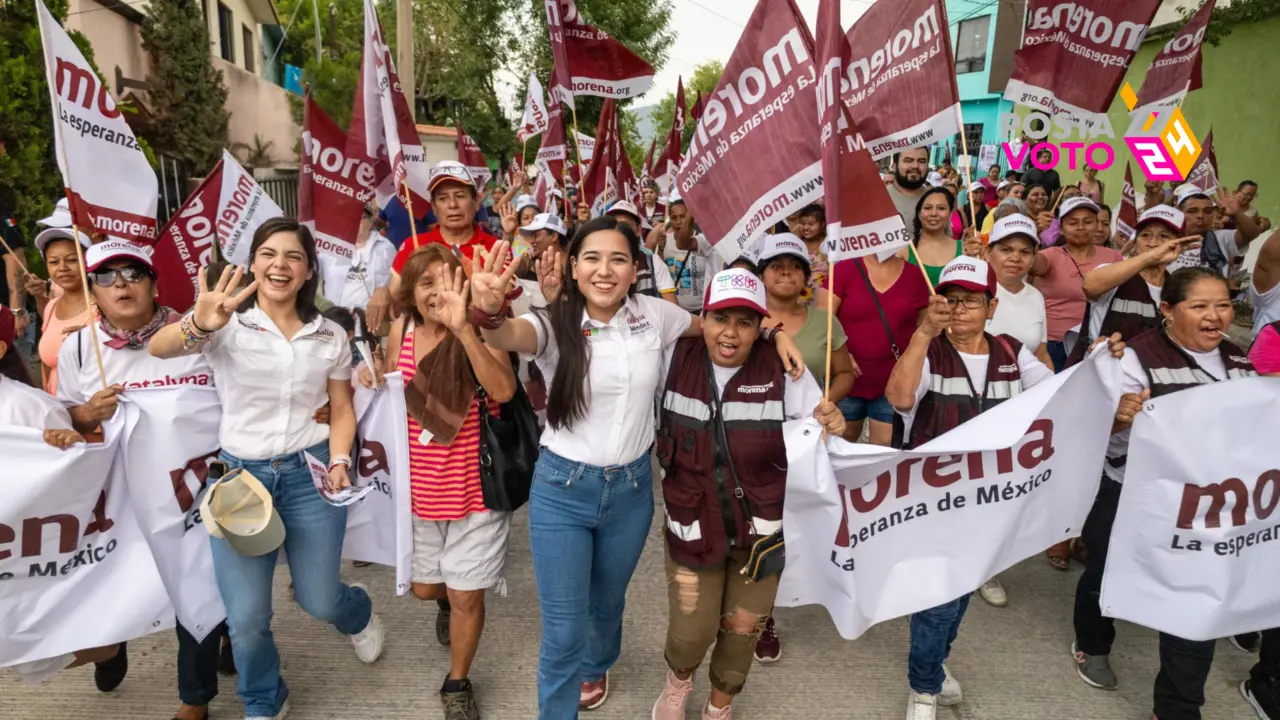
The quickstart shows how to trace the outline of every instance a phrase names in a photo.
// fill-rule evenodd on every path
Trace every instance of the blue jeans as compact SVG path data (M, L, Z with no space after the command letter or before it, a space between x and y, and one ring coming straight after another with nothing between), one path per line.
M1065 345L1062 341L1048 341L1045 346L1048 354L1053 364L1053 369L1055 373L1061 372L1065 366L1068 356Z
M220 458L231 468L244 468L260 480L271 496L286 529L285 549L298 605L307 613L348 635L363 631L371 619L372 603L364 590L343 585L339 576L340 559L347 519L347 508L328 505L316 490L301 452L265 460L242 460L222 451ZM257 557L241 556L222 539L211 538L216 580L225 605L234 658L238 671L237 691L245 706L245 715L271 717L279 712L290 692L280 675L279 657L270 626L272 614L272 582L279 550ZM329 461L328 441L306 449L321 462Z
M971 594L967 593L960 598L912 615L910 621L910 647L908 665L909 686L917 693L940 694L945 675L942 666L948 656L969 603Z
M650 458L648 452L628 465L603 468L574 462L543 448L537 461L529 505L530 538L542 620L542 637L537 678L540 720L570 720L578 717L580 682L600 680L620 656L625 593L646 542L654 511Z
M864 420L869 417L873 420L887 424L893 424L896 415L895 411L884 396L870 400L848 396L838 401L838 406L847 422L855 422Z

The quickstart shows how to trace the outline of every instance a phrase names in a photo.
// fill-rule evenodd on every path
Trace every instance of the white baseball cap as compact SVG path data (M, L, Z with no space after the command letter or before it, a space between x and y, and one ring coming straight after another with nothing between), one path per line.
M1195 197L1202 197L1208 199L1212 204L1216 205L1214 197L1204 189L1190 183L1186 183L1177 187L1174 192L1179 209L1185 201Z
M1146 210L1140 215L1135 227L1139 230L1145 225L1156 222L1162 223L1178 234L1183 233L1185 226L1185 215L1179 209L1164 205L1156 205Z
M1007 187L1011 186L1013 183L1007 180L1002 180L997 186L997 190L1002 190Z
M1024 236L1031 240L1034 248L1040 245L1036 223L1024 214L1015 213L1004 217L994 223L988 243L989 246L1015 236Z
M983 260L966 256L960 256L948 262L941 272L935 291L939 294L948 287L957 287L974 292L985 292L994 297L996 293L996 276L993 268Z
M761 240L757 262L762 263L775 258L788 255L795 257L803 262L806 267L810 265L810 256L806 245L802 240L792 233L777 233L770 235L765 235Z
M933 171L927 176L927 181L931 187L939 187L943 185L944 181L941 174L937 171Z
M475 180L467 169L462 163L455 161L442 161L430 170L428 185L428 193L432 193L440 183L450 181L476 188Z
M223 539L241 556L258 556L267 554L283 545L287 530L274 506L273 498L258 479L246 470L236 468L209 486L201 503L200 513L203 523L211 536Z
M640 213L634 204L626 200L619 200L611 205L606 212L607 215L613 215L620 212L628 214L635 218L637 222L641 219Z
M537 200L533 195L525 194L517 197L514 202L514 209L517 214L527 207L533 207L541 210Z
M47 245L55 240L59 240L64 239L69 240L73 238L73 231L71 227L52 226L38 233L34 240L34 243L38 251L43 254ZM81 246L88 249L92 244L91 238L83 232L77 232Z
M704 312L738 307L754 310L768 318L767 299L763 281L753 273L744 269L728 269L718 273L708 282L704 302Z
M519 231L523 234L531 235L539 230L550 230L555 232L562 236L568 235L568 231L560 217L552 213L539 213L529 225L519 228Z
M985 186L980 182L972 182L968 189L971 192L985 192Z
M91 246L85 254L86 271L92 273L109 261L123 259L135 261L150 269L154 269L149 248L127 241L116 239L110 239L104 242Z
M1059 219L1064 218L1073 211L1080 209L1087 209L1096 214L1100 212L1099 206L1087 196L1080 195L1063 200L1059 206L1058 215Z
M69 208L69 204L67 198L63 197L56 203L55 208L51 215L38 221L37 224L50 228L70 228L73 224L73 220Z

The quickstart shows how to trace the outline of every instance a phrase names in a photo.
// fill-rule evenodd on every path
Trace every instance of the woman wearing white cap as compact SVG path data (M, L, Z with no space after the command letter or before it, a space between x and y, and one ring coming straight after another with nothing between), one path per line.
M635 287L638 294L661 298L673 304L677 303L676 290L666 263L648 247L642 243L641 248L641 258L638 268ZM616 219L620 225L626 225L639 235L643 233L638 209L630 201L622 200L612 204L605 214ZM660 225L649 233L651 238L663 231Z
M630 225L606 215L583 224L569 244L561 297L546 309L508 320L505 301L516 269L498 270L505 245L500 245L472 277L472 305L488 346L533 356L544 376L551 379L547 419L529 503L530 536L542 618L542 641L538 670L539 719L568 720L605 702L609 689L608 673L621 651L622 619L626 590L649 532L653 512L650 449L655 430L654 397L662 379L664 359L680 338L701 336L700 318L658 299L637 294L633 288L641 254L639 238ZM778 342L786 366L798 375L804 363L792 342Z
M270 491L286 532L283 544L294 583L294 596L304 610L350 637L362 662L374 662L382 651L383 628L363 587L343 585L339 576L340 557L348 508L330 505L315 490L306 454L328 465L328 485L334 492L348 486L356 419L352 401L350 342L340 325L320 316L314 304L319 270L314 240L308 230L289 218L272 218L256 230L250 248L250 283L238 290L244 269L224 274L211 289L201 268L201 290L192 312L157 333L150 345L151 354L162 359L202 353L217 374L223 405L219 434L223 462L251 473ZM215 575L227 610L236 664L240 672L238 688L248 718L281 718L286 714L289 691L280 674L279 656L271 630L272 584L278 549L259 556L240 555L225 539L212 539ZM316 423L313 414L327 402L331 411L329 425Z
M1005 215L995 222L988 242L986 259L996 272L998 309L987 323L987 331L994 335L1010 335L1018 339L1023 345L1046 365L1053 366L1045 347L1047 337L1047 321L1044 299L1039 290L1026 281L1035 260L1040 245L1034 221L1028 216L1016 212Z
M1013 336L988 334L984 329L998 309L996 273L986 262L962 256L944 266L923 322L914 334L891 375L885 395L907 423L907 449L920 446L1048 378L1054 374ZM908 672L910 691L907 720L935 720L937 705L958 705L963 699L962 690L945 663L969 603L969 594L912 616ZM967 388L966 396L944 395L934 388Z
M1069 332L1076 332L1085 314L1086 300L1082 286L1084 276L1103 263L1118 263L1124 259L1118 251L1093 244L1094 236L1097 230L1099 208L1093 201L1083 197L1071 197L1062 202L1058 210L1058 217L1065 242L1038 253L1030 273L1045 300L1047 322L1048 352L1053 361L1055 372L1065 369L1068 355L1067 336ZM1077 190L1072 185L1063 191Z
M137 245L119 240L109 240L90 247L84 256L94 298L100 314L96 329L98 348L93 347L94 333L87 327L67 336L59 355L60 378L57 396L69 409L75 428L82 433L98 432L100 424L113 416L122 393L155 385L183 384L209 387L214 385L214 372L202 356L167 359L154 358L148 351L148 345L159 331L179 318L173 310L157 305L156 277L149 254ZM174 717L180 720L202 720L208 716L208 705L217 694L219 662L226 668L232 667L229 648L224 647L225 625L218 626L199 643L179 622L177 629L179 644L177 663L180 706ZM95 680L104 692L119 684L127 668L127 655L122 644L120 654L110 662L97 665ZM107 388L99 372L96 355L101 357ZM165 438L158 437L151 440L164 443ZM228 654L220 661L220 653Z
M764 282L746 270L732 269L716 274L710 282L701 322L702 337L687 337L677 341L667 376L658 439L658 456L665 472L662 483L666 517L666 571L669 613L664 656L669 668L664 689L653 707L653 720L684 720L695 673L710 649L711 694L701 713L702 720L730 720L734 697L741 692L751 668L758 637L772 610L778 587L778 568L755 568L753 546L781 532L787 473L787 454L782 430L783 422L813 416L835 437L841 436L846 426L840 410L825 398L810 372L797 379L786 377L782 363L770 347L755 347L763 319L770 317ZM761 262L781 258L766 245ZM807 254L801 241L788 234L795 251ZM721 492L725 478L735 493ZM753 417L751 422L734 422L733 417Z
M44 376L43 385L47 393L56 394L58 382L58 355L65 338L89 323L88 301L85 295L81 268L71 229L51 228L40 232L35 239L36 248L41 252L52 284L61 291L56 297L50 297L48 285L34 275L28 276L27 289L36 299L38 312L42 315L42 334L38 346ZM92 245L87 235L79 233L79 242L86 249Z

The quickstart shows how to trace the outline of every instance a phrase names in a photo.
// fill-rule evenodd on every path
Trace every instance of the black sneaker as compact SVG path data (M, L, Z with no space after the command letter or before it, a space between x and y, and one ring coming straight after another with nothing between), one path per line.
M1259 651L1261 642L1261 634L1258 632L1252 632L1233 636L1229 638L1230 643L1237 649L1243 652L1250 653L1256 653Z
M120 643L118 652L113 658L101 663L95 663L94 679L97 689L102 692L110 692L116 689L124 680L128 671L127 643Z
M442 645L447 646L451 644L450 634L451 614L451 605L447 599L441 599L436 601L439 608L435 625L435 630L438 642Z
M445 720L480 720L481 717L475 699L470 679L452 680L447 677L440 693L444 711Z
M1271 682L1256 684L1250 679L1246 679L1239 684L1239 691L1246 701L1252 706L1260 720L1280 720L1280 688L1277 683Z
M217 670L220 675L231 677L237 675L237 670L229 636L223 636L221 643Z

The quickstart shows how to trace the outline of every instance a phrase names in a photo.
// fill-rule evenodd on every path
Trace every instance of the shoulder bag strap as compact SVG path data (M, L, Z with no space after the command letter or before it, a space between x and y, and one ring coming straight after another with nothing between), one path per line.
M745 521L750 524L751 516L732 458L725 430L720 397L709 352L705 352L706 371L716 435L714 473L721 489L722 503L726 502L725 490L732 494L738 501L743 511ZM722 504L722 515L731 540L737 538L736 527L731 510ZM727 465L732 481L732 487L725 488L721 475Z
M901 351L895 339L889 322L883 307L878 298L878 294L871 282L868 274L863 266L855 261L853 264L858 270L875 305L886 332L895 361L901 358Z

